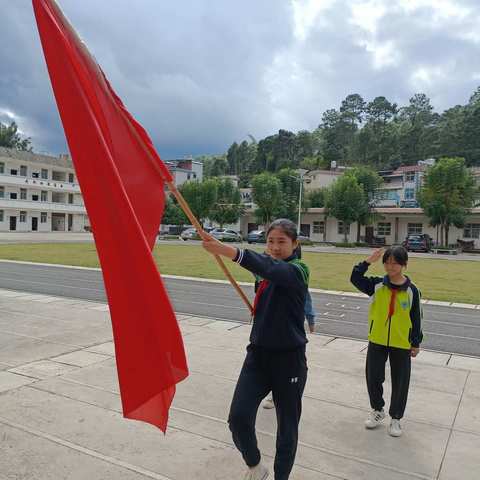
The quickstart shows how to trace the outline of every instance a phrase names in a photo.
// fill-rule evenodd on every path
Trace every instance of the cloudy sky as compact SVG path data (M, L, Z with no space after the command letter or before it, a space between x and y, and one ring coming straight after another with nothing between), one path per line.
M245 140L248 134L261 138L282 128L294 131L317 128L324 110L338 107L342 99L350 93L360 93L367 101L381 94L402 105L416 92L426 93L438 111L466 101L480 83L480 5L478 0L241 0L58 0L59 5L95 56L127 107L149 132L161 156L166 159L192 154L223 153L232 142ZM24 134L32 137L35 150L57 154L66 151L65 139L52 93L35 24L30 0L0 0L0 122L16 121Z

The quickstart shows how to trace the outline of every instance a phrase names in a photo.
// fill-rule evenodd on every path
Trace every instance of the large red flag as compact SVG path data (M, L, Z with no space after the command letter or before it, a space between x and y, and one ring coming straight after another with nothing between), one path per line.
M156 152L148 135L127 111L110 86L101 69L53 0L32 0L42 44L56 100L92 227L101 264L111 315L118 373L124 416L156 425L165 432L168 418L168 413L175 391L175 385L188 375L184 349L180 331L169 299L151 253L162 216L165 202L164 181L171 181L172 177Z

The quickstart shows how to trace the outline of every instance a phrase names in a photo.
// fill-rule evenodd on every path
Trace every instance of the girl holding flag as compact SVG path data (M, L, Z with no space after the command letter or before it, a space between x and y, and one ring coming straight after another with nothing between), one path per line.
M262 463L255 432L255 421L260 402L271 392L276 409L278 427L274 468L275 480L287 480L294 463L298 440L298 429L302 406L302 397L307 377L307 365L305 351L307 340L304 327L304 311L309 275L308 267L296 257L295 250L298 246L296 225L288 219L277 219L267 229L267 247L269 254L260 254L250 250L243 250L222 243L211 237L203 241L203 246L208 252L229 258L263 279L258 288L254 303L253 324L246 356L233 397L228 422L234 441L248 467L244 480L265 480L269 473L267 467Z

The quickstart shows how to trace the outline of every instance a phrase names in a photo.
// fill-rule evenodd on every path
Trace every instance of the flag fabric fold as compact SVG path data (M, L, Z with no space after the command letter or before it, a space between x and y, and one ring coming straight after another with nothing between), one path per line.
M100 67L64 16L54 0L32 0L42 45L54 93L95 239L110 308L123 413L125 417L150 423L165 431L176 384L188 376L188 371L182 338L174 312L152 254L165 203L164 183L172 181L172 177L156 152L148 135L129 113L111 87Z

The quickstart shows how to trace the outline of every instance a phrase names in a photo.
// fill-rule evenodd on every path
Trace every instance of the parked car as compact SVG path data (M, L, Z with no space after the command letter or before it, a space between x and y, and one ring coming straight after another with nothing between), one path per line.
M432 249L433 245L433 239L427 234L412 234L408 235L402 245L409 251L419 251L428 252Z
M243 241L241 235L233 230L222 228L216 228L212 230L211 229L210 233L212 236L221 241L228 242L239 242Z
M190 240L197 240L201 239L195 228L188 228L181 232L180 237L183 241Z
M250 232L249 232L247 236L247 241L249 244L256 243L266 243L265 231L263 230L254 230Z

